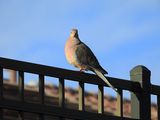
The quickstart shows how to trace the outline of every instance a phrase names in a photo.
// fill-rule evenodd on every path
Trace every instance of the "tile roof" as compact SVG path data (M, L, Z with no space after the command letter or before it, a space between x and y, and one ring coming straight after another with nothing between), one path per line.
M70 87L65 87L65 104L67 108L78 109L78 89L68 88ZM54 85L50 85L49 84L45 85L45 104L53 105L58 106L58 87ZM97 112L98 106L98 97L96 93L86 92L85 90L85 109L88 111ZM116 106L117 102L116 98L108 95L105 95L104 98L104 110L105 114L114 114L116 110ZM17 88L17 84L12 84L6 80L5 79L4 86L4 97L11 99L15 99L16 97L15 98L16 94L18 96ZM38 87L34 86L27 86L29 85L25 86L25 100L28 101L37 102L38 100ZM130 117L131 115L131 107L130 102L128 99L124 99L123 102L123 115L127 117ZM152 103L151 108L151 110L152 120L157 120L157 108L156 104Z

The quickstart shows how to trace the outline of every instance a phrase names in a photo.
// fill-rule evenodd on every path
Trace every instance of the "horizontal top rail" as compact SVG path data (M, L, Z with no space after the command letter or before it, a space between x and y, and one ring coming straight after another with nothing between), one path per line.
M98 76L92 74L80 72L78 71L69 70L60 68L43 65L32 63L15 60L4 58L0 57L0 67L8 69L12 69L13 70L26 72L48 76L59 78L61 78L76 81L81 81L87 83L99 85L107 86L107 84L101 80ZM139 92L141 89L140 84L136 82L131 81L123 79L115 78L111 77L107 77L107 78L111 83L111 84L117 88L118 88L135 92Z
M156 85L151 85L151 94L158 95L160 95L160 86Z

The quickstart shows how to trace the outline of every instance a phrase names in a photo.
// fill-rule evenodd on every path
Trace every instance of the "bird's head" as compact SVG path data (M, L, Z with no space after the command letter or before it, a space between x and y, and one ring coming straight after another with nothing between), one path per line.
M76 29L72 29L70 35L72 37L78 37L78 30Z

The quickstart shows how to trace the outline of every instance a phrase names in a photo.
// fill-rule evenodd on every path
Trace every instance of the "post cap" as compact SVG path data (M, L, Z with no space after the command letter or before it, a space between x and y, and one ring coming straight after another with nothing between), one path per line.
M149 74L150 76L151 72L151 71L146 67L142 65L137 65L139 66L134 67L130 72L131 77L132 75L136 75Z

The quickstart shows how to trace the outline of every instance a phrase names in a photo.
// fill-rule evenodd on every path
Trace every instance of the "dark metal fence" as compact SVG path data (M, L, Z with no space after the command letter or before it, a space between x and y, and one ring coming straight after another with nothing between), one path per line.
M20 118L22 120L24 119L24 112L35 113L39 115L39 120L45 120L44 115L56 116L61 119L68 118L78 120L90 120L88 119L97 120L139 120L137 119L146 120L151 120L151 94L155 95L157 96L158 114L158 119L160 119L160 86L152 85L150 82L150 77L151 73L146 67L142 66L137 66L130 71L131 81L117 78L106 77L118 90L117 97L117 107L116 116L113 116L104 114L104 104L103 106L104 98L104 87L108 87L100 78L95 75L84 73L69 70L42 65L25 62L14 60L4 58L0 58L0 120L3 120L3 109L8 109L15 110L19 112ZM19 96L20 100L16 101L7 99L4 99L3 90L3 69L9 69L14 70L18 72L18 78ZM30 103L25 101L24 90L24 73L33 73L39 75L39 95L40 103ZM43 78L46 76L54 77L59 79L59 107L46 105L44 101L44 95L45 97L44 89L45 85L44 84L45 79ZM79 83L79 97L78 110L67 109L65 106L65 97L64 86L65 80L75 81ZM98 113L93 113L85 111L84 94L84 84L86 83L93 84L98 86ZM124 89L131 92L131 118L123 117L123 93Z

